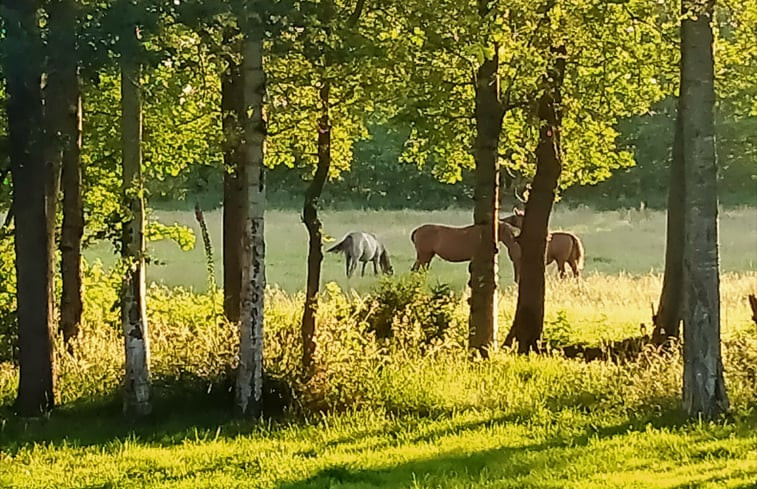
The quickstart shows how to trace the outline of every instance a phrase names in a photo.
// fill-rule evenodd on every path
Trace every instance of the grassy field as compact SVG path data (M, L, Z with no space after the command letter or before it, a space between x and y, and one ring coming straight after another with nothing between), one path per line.
M757 209L725 211L721 216L721 310L725 377L732 408L730 415L714 424L688 420L680 413L681 357L677 352L662 356L650 351L630 363L575 361L558 355L518 356L502 350L486 361L470 361L466 348L468 307L465 294L456 294L445 308L445 336L428 343L415 313L436 312L421 297L408 308L392 311L393 339L380 343L369 330L377 302L376 277L344 279L342 256L326 255L323 280L328 283L319 308L315 378L305 383L299 375L300 331L306 233L295 212L270 211L267 215L268 279L273 286L266 297L265 363L268 373L292 387L291 411L264 423L242 422L229 415L237 333L219 320L221 295L152 285L147 300L156 409L150 419L136 424L123 420L119 398L123 365L123 345L118 326L117 278L95 268L85 275L85 315L82 334L71 356L59 347L57 358L60 407L47 419L19 420L11 412L19 372L14 364L0 362L0 488L143 488L368 489L569 488L738 489L757 488L757 340L745 296L757 290ZM573 230L584 238L588 255L586 280L561 282L551 274L547 282L545 339L597 344L639 334L639 324L650 320L649 304L658 298L664 243L664 214L557 209L552 227ZM353 228L374 231L386 241L398 271L409 268L414 258L408 234L424 221L465 225L470 213L452 210L440 212L324 212L325 231L336 239ZM166 264L149 267L152 281L204 290L206 281L203 248L182 252L171 242L152 243L153 254ZM502 260L499 341L508 332L516 297L509 264ZM429 283L448 282L460 293L467 278L467 266L434 261ZM160 212L161 222L196 226L190 213ZM109 248L101 244L87 251L88 260L112 263ZM207 215L216 251L220 251L220 212ZM374 291L372 298L351 291Z
M589 209L572 210L557 208L550 228L574 231L582 238L586 251L586 274L614 274L623 273L638 275L661 272L664 263L665 217L663 212L630 210L609 212L596 212ZM391 254L395 272L408 271L415 259L414 249L408 237L414 228L424 223L440 223L452 225L467 225L472 219L470 211L446 210L432 212L404 211L322 211L325 234L338 241L347 231L358 230L373 232L385 242ZM290 292L304 289L307 245L307 234L297 212L272 210L266 216L267 268L268 282ZM735 272L757 270L757 209L724 210L720 217L721 270ZM148 280L202 290L208 287L204 253L200 241L190 252L183 252L172 242L155 242L150 245L150 252L161 264L148 268ZM344 272L344 260L341 255L327 254L323 266L323 282L334 281L344 288L366 291L377 281L373 276L346 278ZM457 290L462 290L467 282L467 265L447 263L435 258L431 266L430 279L451 284ZM217 283L221 281L221 212L216 211L205 214L214 248ZM199 229L191 212L156 212L155 217L165 224L177 223L191 227L199 239ZM109 245L102 244L89 249L86 254L88 261L101 260L106 264L114 261ZM503 252L500 256L500 279L503 286L512 283L512 267ZM555 264L550 266L550 273L556 274Z
M228 422L219 424L217 414L165 420L159 429L143 429L127 434L114 415L85 425L72 416L65 419L67 436L19 448L4 446L0 459L0 486L11 489L62 488L178 488L354 489L385 488L399 489L540 488L748 489L757 486L757 433L752 422L682 425L668 418L645 423L603 419L570 411L519 422L500 414L461 413L433 418L407 417L399 418L364 412L322 418L306 427L292 425L251 428ZM42 430L29 428L31 439Z

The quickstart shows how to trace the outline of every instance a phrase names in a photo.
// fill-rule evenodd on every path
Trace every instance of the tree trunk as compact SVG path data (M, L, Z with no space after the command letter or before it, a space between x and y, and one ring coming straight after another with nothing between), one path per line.
M145 266L144 209L141 162L142 119L140 85L140 64L128 55L123 56L121 70L122 110L123 188L124 211L127 215L123 223L122 257L126 268L121 295L121 310L125 344L126 368L124 404L124 412L128 415L144 416L151 412L150 361L149 340L145 298Z
M713 35L711 25L714 1L684 0L684 15L681 26L681 51L682 67L680 104L683 127L683 151L685 166L686 210L684 264L685 303L684 316L684 342L683 407L689 415L712 419L727 411L729 405L724 382L720 343L717 172L715 149L714 116L715 91L714 84Z
M510 346L517 342L517 348L520 353L538 350L538 345L543 329L545 290L545 256L549 221L561 169L560 140L560 108L561 100L560 89L564 75L566 59L564 47L559 47L552 52L557 56L554 66L544 80L544 92L538 103L538 115L541 122L539 141L536 151L537 169L525 208L522 230L519 236L521 251L520 279L518 285L518 297L515 315L511 329L506 339L506 344Z
M244 121L245 117L243 84L240 67L230 58L228 70L222 75L222 99L225 171L224 177L223 212L223 267L224 313L229 322L238 323L240 319L242 268L242 230L244 226L242 194L242 183L239 173L241 164L244 158L243 145Z
M47 281L49 289L48 296L48 322L53 330L56 322L55 278L56 262L56 237L57 219L58 197L60 193L61 179L61 153L59 149L58 136L51 123L50 112L61 109L50 103L50 93L56 90L53 84L56 80L51 80L48 74L48 87L44 91L43 96L46 108L43 112L45 137L44 142L45 166L44 170L46 182L45 194L47 241L47 271L49 276Z
M471 295L469 300L470 306L469 329L469 346L480 353L483 357L487 357L491 349L496 347L497 325L497 255L498 217L499 163L497 154L504 110L499 99L498 68L498 59L495 48L494 58L483 62L477 71L475 116L477 132L475 142L475 155L474 222L481 230L481 238L469 266Z
M652 336L653 342L658 345L665 343L669 339L679 337L679 327L682 315L683 289L684 216L685 179L683 155L682 124L679 101L679 105L674 136L667 205L667 220L665 266L661 295L657 312L654 316L654 328Z
M312 181L307 191L303 211L303 221L307 229L309 237L309 248L307 262L307 275L306 296L301 328L303 347L302 364L306 379L312 375L313 359L316 347L314 339L321 271L321 265L323 257L322 246L322 224L318 217L317 210L318 202L328 175L331 162L331 126L329 116L329 83L325 82L320 91L320 100L322 107L322 114L318 124L318 165Z
M48 204L52 217L50 224L54 226L55 208L62 170L63 202L63 219L61 242L62 295L60 305L60 327L66 344L78 334L82 311L81 286L81 241L84 227L81 188L81 105L78 75L76 52L76 14L75 3L70 0L57 0L49 3L48 7L50 36L48 64L50 68L48 75L48 90L46 94L46 116L49 121L48 127L51 131L49 138L54 147L54 176L50 195L57 197ZM50 251L54 259L54 250Z
M7 106L11 168L13 181L13 207L16 219L15 242L17 285L17 305L19 361L20 369L19 384L15 408L21 416L39 416L54 407L55 376L50 305L49 241L46 198L47 180L44 151L42 94L40 86L43 61L42 45L36 17L37 2L24 0L5 3L6 53L4 71L7 82L8 99Z
M244 39L243 54L244 102L248 116L245 121L245 139L244 164L241 172L244 188L244 200L245 225L243 233L244 259L242 269L242 291L239 364L236 383L235 406L239 415L258 418L262 413L263 352L264 295L265 289L265 252L264 229L265 193L263 160L266 129L263 108L265 88L265 74L263 69L262 40L249 38Z

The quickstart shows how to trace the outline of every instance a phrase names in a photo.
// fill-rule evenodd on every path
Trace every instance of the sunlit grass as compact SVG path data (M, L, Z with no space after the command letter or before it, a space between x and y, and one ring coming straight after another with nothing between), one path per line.
M569 209L557 207L551 222L551 228L574 231L582 238L586 251L586 273L645 275L651 273L661 273L664 261L665 212L632 210L597 212L587 208ZM453 225L467 225L473 220L471 211L453 209L436 211L322 211L324 233L332 239L338 239L351 230L363 230L375 233L386 243L396 272L409 270L415 259L413 246L409 238L411 231L419 225L432 222ZM297 211L270 210L266 215L267 271L268 282L290 292L304 289L306 265L307 234ZM720 217L720 239L721 271L737 272L757 269L757 209L722 210ZM204 291L208 283L203 249L199 242L191 252L182 252L175 243L157 242L150 245L151 252L162 264L148 267L148 279L171 285L181 285ZM323 282L333 281L344 287L366 292L376 281L373 275L346 280L342 255L326 254L323 266ZM457 290L464 289L468 280L466 264L445 263L437 258L431 264L430 279L451 284ZM221 283L222 276L221 253L221 211L205 213L215 252L216 283ZM155 214L165 224L179 223L191 227L199 240L200 233L192 212L160 211ZM113 263L112 251L108 245L100 244L84 253L89 261L100 259L107 263ZM504 287L512 283L512 268L504 252L500 255L500 285ZM555 265L550 265L549 273L555 275Z
M661 356L647 352L631 363L575 361L557 355L519 356L500 350L489 361L471 360L465 348L468 307L464 290L468 267L434 261L428 281L452 283L456 292L447 337L421 351L417 325L398 312L392 341L378 342L366 328L367 306L375 299L375 277L344 279L342 257L327 254L317 334L317 376L307 384L298 375L302 302L304 275L305 232L295 212L271 211L267 217L269 289L266 298L266 369L294 388L293 410L278 421L257 423L232 419L229 410L237 339L234 328L220 321L221 294L198 294L186 289L151 286L147 300L157 410L149 421L134 424L122 418L118 394L123 366L123 346L118 325L117 278L100 269L88 270L85 282L85 322L73 357L58 348L60 408L47 420L18 420L11 413L19 371L10 363L0 363L0 488L252 488L269 489L372 488L457 489L480 488L757 488L757 335L745 297L757 291L755 210L727 211L721 220L721 315L726 383L732 406L731 416L713 424L686 420L680 412L682 358L676 353ZM650 324L650 303L656 303L660 291L664 220L662 213L557 211L552 227L576 230L584 239L589 259L583 281L560 281L551 274L547 282L545 339L594 344L640 334L640 323ZM469 212L350 212L324 212L327 233L337 238L350 229L374 230L388 242L400 280L414 258L407 234L422 222L468 223ZM206 281L202 248L184 254L172 243L154 243L155 253L168 264L150 267L153 280L203 289ZM509 277L511 267L502 260L499 309L500 342L511 324L517 292ZM216 249L220 251L220 213L207 214ZM190 213L163 213L163 221L193 224ZM89 259L109 256L105 246L89 250Z

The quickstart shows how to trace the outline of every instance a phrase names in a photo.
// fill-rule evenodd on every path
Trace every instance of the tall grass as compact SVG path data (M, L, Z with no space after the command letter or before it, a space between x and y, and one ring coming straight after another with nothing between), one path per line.
M323 293L318 313L316 376L306 381L300 377L299 364L301 345L299 330L303 298L272 287L267 293L265 362L270 375L292 388L293 404L304 411L318 410L335 411L360 407L380 408L394 411L443 412L470 409L484 409L528 416L555 405L623 412L674 407L680 384L680 357L646 354L636 363L618 365L602 362L587 364L555 356L519 357L504 351L485 362L467 362L467 298L427 287L422 276L409 275L387 280L372 294L345 292L331 282ZM152 370L158 395L181 391L226 396L232 384L237 338L236 329L219 319L222 298L216 293L198 294L185 290L154 286L149 289L148 311L152 356ZM545 338L559 343L578 342L593 344L639 334L640 323L650 321L649 303L659 291L659 276L620 276L607 277L593 276L582 282L548 281ZM88 274L85 319L72 356L58 345L60 401L65 403L106 399L118 391L123 362L123 348L115 305L114 278L98 269ZM756 273L723 275L722 306L727 378L736 410L746 409L756 396L757 341L745 297L754 288ZM500 343L508 330L515 303L515 288L506 288L500 296ZM7 405L12 401L17 369L7 363L0 365L0 403ZM383 327L390 328L390 335L376 333Z

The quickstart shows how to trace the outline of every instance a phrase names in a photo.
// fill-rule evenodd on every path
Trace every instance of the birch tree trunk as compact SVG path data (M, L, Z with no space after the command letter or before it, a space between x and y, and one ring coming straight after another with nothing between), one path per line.
M244 259L242 269L242 290L239 362L236 383L235 406L239 415L258 418L262 413L264 297L265 287L265 252L264 229L265 189L263 159L266 130L263 108L265 88L265 74L263 69L262 40L248 37L244 40L243 51L244 102L246 107L244 164L241 173L244 189L245 226L243 232Z
M84 227L81 188L81 105L77 57L71 54L77 52L76 39L76 5L72 0L57 0L49 2L47 9L49 16L49 58L48 89L46 95L47 116L49 120L50 136L55 146L55 164L52 188L53 195L57 196L60 187L56 181L62 169L63 209L63 221L60 248L61 252L62 294L60 305L60 327L66 344L78 334L82 312L81 283L81 241ZM54 218L56 200L48 207Z
M325 81L319 93L322 110L322 115L318 122L318 161L317 168L312 181L307 191L303 211L303 221L307 229L309 237L309 246L307 262L307 272L306 295L301 330L303 345L302 365L305 376L309 378L312 374L313 361L316 345L314 340L319 289L323 256L322 247L322 224L318 217L317 207L329 170L331 162L331 125L329 117L329 83Z
M42 95L40 86L43 61L42 45L36 17L38 2L26 0L5 1L5 65L3 69L7 82L10 161L13 181L13 208L15 215L15 243L17 286L17 306L19 362L19 382L15 408L21 416L40 416L54 407L55 373L50 312L51 298L49 244L46 193L48 178L45 168Z
M558 55L554 65L544 79L544 92L538 103L538 114L541 124L539 136L539 143L536 150L537 168L526 205L522 229L519 239L521 254L520 279L518 285L518 299L513 323L505 343L510 346L516 343L520 353L538 350L538 345L543 329L545 290L545 256L549 221L561 169L560 140L560 108L561 100L560 89L564 75L566 62L564 46L553 50L553 54Z
M685 166L686 210L684 264L685 303L684 316L684 343L683 406L688 415L712 419L728 410L729 404L724 381L720 343L717 171L715 148L714 117L715 91L712 23L714 2L710 0L683 0L684 15L681 25L681 44L682 76L680 106L683 125L683 151Z
M242 267L242 231L244 223L240 168L244 159L243 142L245 111L243 86L241 70L233 59L229 59L227 71L222 74L222 99L225 171L224 177L223 212L223 267L224 313L227 320L232 323L238 323L240 319Z
M477 132L474 151L475 163L474 222L481 231L480 241L470 263L470 289L469 344L470 348L477 351L484 357L488 357L490 350L496 347L497 327L497 288L498 266L497 260L498 242L499 167L498 152L499 140L504 114L504 109L499 99L498 58L496 51L493 59L484 61L478 69L476 83L475 119Z
M121 73L122 105L123 198L126 217L123 225L122 256L126 269L121 294L121 313L124 336L126 364L124 402L124 412L128 415L144 416L151 412L150 360L149 341L145 299L145 273L144 208L141 163L142 122L140 84L140 63L127 54L122 58Z

